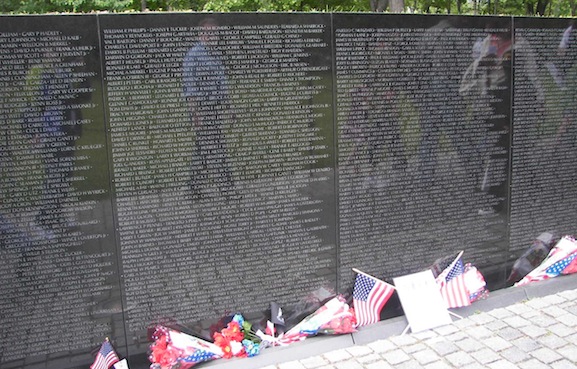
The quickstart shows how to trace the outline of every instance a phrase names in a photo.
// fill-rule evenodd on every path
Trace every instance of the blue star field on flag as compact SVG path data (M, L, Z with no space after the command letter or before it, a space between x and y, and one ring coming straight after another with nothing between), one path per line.
M548 268L547 267L546 274L552 277L553 277L557 276L562 273L565 268L577 257L577 253L573 253L567 257L555 263Z
M447 281L449 281L459 275L463 274L464 272L464 267L463 263L461 259L459 259L454 265L451 269L447 275L446 280Z
M354 288L353 294L353 298L362 301L366 301L368 297L370 292L374 286L376 282L375 280L367 277L363 275L358 275Z
M196 350L194 353L186 357L182 358L182 361L188 363L197 363L210 360L214 358L214 354L206 351L200 350Z

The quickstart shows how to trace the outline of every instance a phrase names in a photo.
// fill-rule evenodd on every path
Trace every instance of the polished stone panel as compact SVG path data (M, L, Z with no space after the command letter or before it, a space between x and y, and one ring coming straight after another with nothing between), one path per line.
M523 18L515 20L515 40L513 118L511 201L511 249L519 252L527 248L540 232L552 232L558 235L575 234L577 196L575 190L577 175L574 170L577 158L577 127L575 120L577 92L575 62L576 64L574 22L566 19L538 19Z
M90 350L99 345L106 336L113 337L123 354L125 338L112 207L105 126L102 112L103 102L96 16L73 16L59 17L23 16L19 17L3 17L0 26L0 82L1 148L0 169L1 173L0 234L1 313L0 364L1 368L26 367L75 367L93 361Z
M336 125L338 133L338 172L340 280L350 287L353 276L352 267L362 266L365 271L386 279L421 270L432 264L436 258L464 249L464 261L473 262L491 274L499 273L509 255L508 236L508 212L511 70L510 18L380 15L362 16L340 14L334 16L336 83Z

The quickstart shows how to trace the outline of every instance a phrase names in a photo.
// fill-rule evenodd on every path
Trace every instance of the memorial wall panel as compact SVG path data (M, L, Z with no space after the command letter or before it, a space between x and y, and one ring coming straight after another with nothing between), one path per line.
M99 344L105 336L115 337L122 354L124 335L111 208L101 84L96 16L75 16L59 17L25 16L19 17L2 17L0 24L0 113L1 119L0 196L0 274L2 279L0 309L0 368L20 368L26 366L68 368L93 362L90 350Z
M502 18L384 15L335 14L334 19L336 82L336 122L338 133L338 176L340 281L352 286L353 266L383 278L389 278L421 270L439 257L461 249L465 250L465 259L479 266L494 268L502 264L508 253L507 218L510 124L510 19ZM481 74L492 80L493 86L474 77Z
M150 324L167 319L187 324L196 332L211 337L208 329L213 319L231 311L241 311L249 317L266 311L273 300L285 307L307 298L323 299L336 289L336 256L333 151L330 15L290 15L224 14L217 17L197 14L100 16L114 190L127 312L127 329L139 340L145 339L145 330Z
M577 155L577 127L575 120L577 104L576 64L574 21L565 19L540 19L520 18L515 20L514 98L513 103L514 126L512 148L511 216L511 248L519 253L526 249L541 232L552 232L559 235L575 234L577 195L575 191Z

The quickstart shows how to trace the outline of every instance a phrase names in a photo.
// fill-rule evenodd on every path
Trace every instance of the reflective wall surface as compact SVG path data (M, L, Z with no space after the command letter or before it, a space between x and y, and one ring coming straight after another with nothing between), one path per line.
M2 280L0 368L87 367L104 338L109 337L120 355L128 357L131 367L147 368L148 328L158 323L173 325L208 340L222 316L238 311L257 324L265 318L271 301L279 303L289 320L317 306L330 295L351 293L354 267L386 280L429 267L436 259L459 250L484 273L491 289L503 287L511 264L542 231L575 234L575 101L575 37L570 20L499 17L476 17L363 14L172 14L5 16L0 23L0 189L0 272Z

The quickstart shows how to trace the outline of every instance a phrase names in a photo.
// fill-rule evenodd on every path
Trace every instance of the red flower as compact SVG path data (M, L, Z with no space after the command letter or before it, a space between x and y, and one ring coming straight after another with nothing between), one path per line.
M244 335L240 328L239 324L235 321L231 321L227 326L227 328L225 328L221 331L222 335L226 336L232 340L240 342L244 339Z
M232 357L232 350L230 344L230 339L222 334L217 332L215 332L213 336L215 345L216 345L221 348L224 354L223 357L228 359Z
M151 346L151 353L148 359L153 363L160 364L162 368L171 368L176 362L179 356L179 352L173 348L168 346L168 341L166 335L165 335L158 338L156 342Z
M226 328L222 329L220 333L216 331L213 335L215 345L219 346L222 350L224 354L223 358L230 358L233 356L244 357L248 356L246 352L240 343L241 343L244 338L244 335L238 323L234 321L231 321Z

